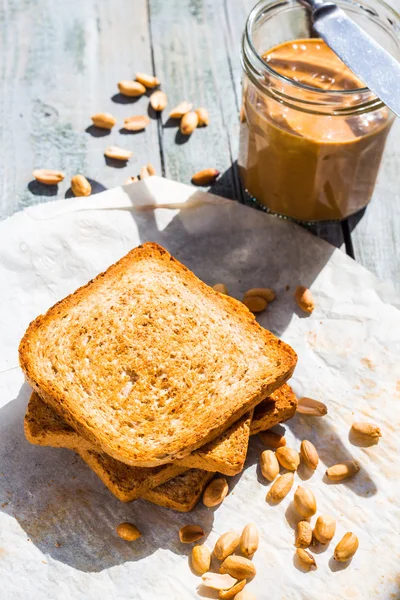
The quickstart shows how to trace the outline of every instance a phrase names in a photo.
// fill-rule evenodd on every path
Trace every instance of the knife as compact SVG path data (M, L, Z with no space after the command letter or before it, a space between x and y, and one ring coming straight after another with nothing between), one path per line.
M300 0L310 8L313 25L316 32L353 72L364 82L367 87L391 109L400 118L400 63L380 45L341 9L336 4L322 0Z

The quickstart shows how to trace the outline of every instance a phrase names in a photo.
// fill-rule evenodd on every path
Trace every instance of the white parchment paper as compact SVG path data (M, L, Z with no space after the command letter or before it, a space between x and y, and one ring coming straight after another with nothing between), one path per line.
M240 529L251 520L257 523L261 533L261 546L254 559L259 573L249 586L259 600L373 600L400 599L400 303L394 292L345 255L291 223L157 177L84 199L64 200L28 209L0 224L0 599L60 600L69 599L165 600L216 597L200 586L200 579L191 572L187 558L191 548L178 541L178 530L183 524L199 523L206 529L210 547L225 530ZM258 320L280 336L297 350L300 360L292 383L296 393L323 400L329 407L329 415L322 419L297 416L285 425L288 445L298 449L301 439L307 438L317 446L321 460L316 473L306 482L303 470L296 474L295 488L300 483L311 487L318 501L318 514L329 513L338 520L334 544L316 551L317 572L302 573L293 562L295 514L292 505L293 491L279 506L271 507L264 500L269 487L256 468L262 445L253 437L244 473L230 480L231 492L221 506L212 511L200 505L190 514L180 514L139 501L125 505L116 500L83 462L68 450L32 447L23 436L23 417L30 391L18 367L17 346L29 321L140 243L149 240L159 242L209 284L225 282L231 294L240 299L246 288L271 285L277 292L277 299ZM379 424L384 435L378 446L366 449L351 445L348 434L353 420L371 420ZM327 466L353 457L363 466L357 478L335 485L323 479ZM332 558L334 545L347 530L357 533L361 546L350 565L337 565ZM316 299L317 308L309 318L298 311L292 296L297 284L310 286ZM121 541L114 530L121 521L133 521L144 533L141 539L131 544Z

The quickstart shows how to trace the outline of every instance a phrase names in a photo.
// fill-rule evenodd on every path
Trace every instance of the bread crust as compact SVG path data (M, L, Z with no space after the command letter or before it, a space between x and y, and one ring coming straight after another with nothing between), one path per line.
M297 358L292 348L261 327L245 306L218 293L204 283L157 244L148 243L133 250L106 271L54 306L31 323L20 344L19 351L21 366L29 383L79 434L114 458L132 466L153 467L179 459L214 439L292 376ZM72 361L76 367L85 356L80 337L72 339L71 348L78 346L76 350L69 350L62 319L71 320L71 331L77 336L74 320L88 332L88 337L98 336L101 344L104 340L104 328L96 329L95 321L100 312L103 323L108 314L102 299L112 286L121 286L120 302L134 302L135 298L126 288L129 279L125 276L142 267L142 263L160 273L160 294L156 300L163 299L164 305L174 299L164 287L166 278L173 280L178 290L188 290L198 298L193 315L204 320L197 334L200 343L209 338L205 334L207 320L201 312L201 307L212 310L214 322L216 313L225 326L220 328L227 344L226 329L235 327L239 340L245 338L251 354L252 344L264 350L256 356L243 357L243 347L234 353L232 341L230 356L224 364L232 363L229 378L233 378L235 360L243 370L255 368L256 359L258 369L246 383L241 375L235 393L216 395L215 379L209 386L201 383L201 378L194 379L193 385L179 394L176 403L178 416L186 410L181 422L173 417L160 420L156 411L157 425L143 421L152 417L148 410L143 418L146 407L146 395L142 392L137 413L129 407L119 420L111 412L112 394L107 392L107 386L98 387L102 379L107 379L108 363L99 364L94 390L82 391L87 379L75 371L72 382L67 379L68 372L61 377L57 369L65 370ZM179 348L182 340L167 338L160 352L164 358L169 347ZM117 345L106 355L118 359L126 342L120 336ZM89 313L86 320L79 319L80 308L90 306L99 295L99 302ZM191 397L191 408L184 407L191 388L199 390L199 397ZM186 372L179 367L174 375L179 383ZM58 350L66 348L66 357L58 362ZM94 362L102 360L102 353L97 346ZM206 341L204 352L206 367L210 365ZM182 313L191 310L183 303L178 303ZM189 330L186 334L193 348L194 337ZM174 429L166 435L165 428L171 426L175 420ZM157 314L157 304L153 299L153 311ZM127 322L127 313L122 311L121 317ZM147 348L145 336L141 347ZM136 415L140 422L132 424ZM166 308L163 317L170 317ZM146 286L149 279L143 275ZM189 414L197 416L190 421ZM163 335L162 326L157 333ZM215 354L216 362L222 358ZM208 319L211 328L213 319Z

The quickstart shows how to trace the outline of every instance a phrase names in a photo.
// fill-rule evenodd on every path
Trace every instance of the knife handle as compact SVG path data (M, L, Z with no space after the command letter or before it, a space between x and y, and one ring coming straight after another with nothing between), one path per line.
M311 9L311 10L313 17L315 17L317 13L321 12L322 10L331 9L331 8L337 6L333 3L325 0L300 0L300 3Z

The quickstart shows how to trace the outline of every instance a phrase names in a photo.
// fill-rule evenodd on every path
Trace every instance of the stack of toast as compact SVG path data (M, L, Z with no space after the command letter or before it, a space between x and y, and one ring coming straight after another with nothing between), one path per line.
M126 502L139 498L180 511L192 510L214 473L234 476L244 468L250 436L291 418L296 410L296 397L287 383L296 365L296 354L290 347L261 327L243 304L210 288L160 246L148 242L133 250L117 263L32 322L20 344L20 364L33 390L25 418L25 435L33 444L69 448L78 453L117 498Z

